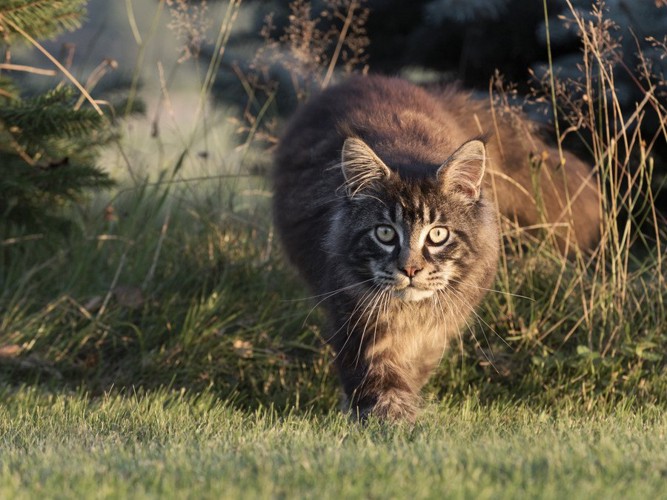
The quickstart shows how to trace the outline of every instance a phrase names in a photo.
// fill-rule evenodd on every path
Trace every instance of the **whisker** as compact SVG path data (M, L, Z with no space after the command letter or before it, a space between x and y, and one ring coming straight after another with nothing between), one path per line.
M325 292L321 294L314 295L295 299L283 299L282 302L295 302L308 301L319 298L324 297L323 301L329 298L329 297L341 292L351 289L374 280L375 278L373 277L366 280L342 287L338 289L330 291ZM319 302L315 305L318 305L322 302Z
M373 364L373 360L375 353L375 351L377 336L378 321L379 321L381 315L387 317L388 306L390 298L390 292L386 289L380 291L381 301L380 299L379 307L376 308L376 314L375 323L373 329L373 348L370 361L369 362L369 366Z
M460 318L462 318L468 330L475 341L479 344L475 335L474 330L468 322L468 315L463 314L460 308L456 304L453 300L453 298L448 296L444 291L440 290L442 294L443 299L445 300L452 310L456 309L456 312ZM457 331L459 339L459 343L461 354L463 354L464 346L463 336L460 328L457 328Z
M388 314L391 301L391 292L386 289L383 290L379 293L385 297L384 304L385 309L384 315ZM371 368L373 364L373 359L375 352L374 349L365 374L359 385L360 387L364 385L368 379L371 372ZM378 331L374 331L373 344L375 348L375 345L376 340L375 335Z
M438 307L440 313L439 318L436 316L436 320L440 318L445 321L446 316L446 312L440 300L440 295L437 290L433 297ZM441 363L447 350L449 338L448 335L445 335L445 339L443 347L438 361L438 365ZM441 322L437 321L437 327L440 328L440 323Z
M356 359L355 362L355 367L359 363L365 335L369 324L370 319L372 318L373 312L382 297L383 290L381 290L377 293L372 302L369 306L371 310L370 314L367 317L362 332ZM368 306L362 313L363 317L368 309Z
M371 300L374 292L377 286L377 285L366 291L362 297L358 302L346 320L330 337L329 341L330 340L334 339L336 335L338 335L347 325L347 337L345 342L339 351L334 358L334 361L338 356L344 349L351 336L350 331L349 325L356 313L360 308L365 306L366 302Z
M304 320L303 324L305 325L311 315L319 305L336 295L348 290L355 288L371 281L375 278L370 278L370 279L359 282L355 284L346 286L330 292L312 297L310 298L324 297L316 303L309 311Z
M475 308L466 303L460 295L460 292L455 291L450 289L453 296L459 299L459 304L466 307L474 316L490 330L509 348L514 352L514 348L497 332L476 312ZM487 344L490 348L490 345L487 338Z
M525 299L535 302L536 299L526 296L489 288L480 287L466 282L454 279L455 278L447 277L448 281L450 281L466 286L477 289L509 296Z
M348 318L338 330L332 334L331 339L333 339L343 328L347 326L347 336L343 345L334 357L332 361L335 361L344 350L351 338L354 330L362 319L372 302L375 299L377 290L382 286L377 284L366 292L350 314ZM350 329L350 324L357 311L363 307L363 309L354 325Z

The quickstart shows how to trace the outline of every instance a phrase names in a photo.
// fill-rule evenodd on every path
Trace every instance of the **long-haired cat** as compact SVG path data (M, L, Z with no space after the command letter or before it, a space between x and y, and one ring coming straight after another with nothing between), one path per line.
M276 151L274 175L274 220L286 252L326 310L328 319L327 341L333 348L337 367L350 410L362 419L371 414L381 418L414 420L419 406L420 392L453 339L457 336L495 278L499 247L498 210L523 225L537 224L543 215L559 229L561 241L587 248L596 238L598 215L598 195L588 167L569 154L563 167L546 165L530 174L530 153L553 162L559 155L537 139L523 140L507 121L494 128L489 109L454 90L432 93L397 78L355 77L312 98L291 120ZM540 207L532 195L536 171L541 189ZM490 134L488 145L482 138L492 127L501 134Z

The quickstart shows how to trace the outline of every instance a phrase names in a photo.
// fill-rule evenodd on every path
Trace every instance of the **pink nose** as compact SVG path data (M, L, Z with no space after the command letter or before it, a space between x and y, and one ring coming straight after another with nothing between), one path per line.
M422 269L415 266L407 266L404 268L399 270L404 273L404 274L410 278L413 278L418 272L422 270Z

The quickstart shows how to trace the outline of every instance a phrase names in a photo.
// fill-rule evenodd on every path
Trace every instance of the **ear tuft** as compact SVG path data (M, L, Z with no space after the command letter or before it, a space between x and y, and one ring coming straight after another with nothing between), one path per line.
M370 147L361 140L357 138L347 138L343 146L341 160L341 167L345 180L345 187L348 197L351 198L364 191L378 181L387 178L391 175L391 171L373 151Z
M486 149L484 143L480 140L472 140L465 143L455 151L439 169L437 175L441 183L443 190L448 193L457 193L462 195L466 198L475 201L479 200L481 193L481 186L486 166Z

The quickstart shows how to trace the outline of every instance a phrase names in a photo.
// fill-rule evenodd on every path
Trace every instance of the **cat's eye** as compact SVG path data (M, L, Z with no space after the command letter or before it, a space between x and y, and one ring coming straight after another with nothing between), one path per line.
M445 227L435 227L430 230L428 234L427 243L433 245L442 245L448 240L449 236L449 230Z
M375 230L375 234L379 241L383 243L390 244L395 240L396 236L396 232L392 226L386 225L378 225Z

